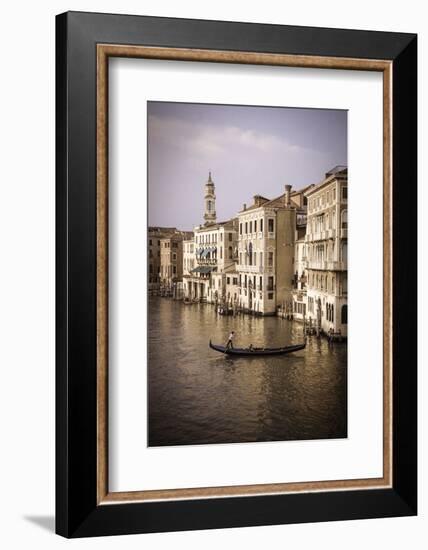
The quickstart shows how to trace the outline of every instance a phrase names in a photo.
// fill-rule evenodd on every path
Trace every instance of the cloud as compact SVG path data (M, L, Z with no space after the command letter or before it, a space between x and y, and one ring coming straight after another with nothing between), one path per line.
M154 115L150 115L148 124L149 130L149 143L151 147L159 144L175 148L194 157L210 158L214 155L240 153L244 152L251 155L259 153L279 153L283 154L287 153L294 154L303 152L303 149L276 135L256 130L248 130L233 126L224 125L222 126L191 122L171 117L161 117Z

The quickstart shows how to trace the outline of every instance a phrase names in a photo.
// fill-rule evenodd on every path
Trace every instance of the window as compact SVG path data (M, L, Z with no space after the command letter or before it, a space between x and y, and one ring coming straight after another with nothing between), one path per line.
M152 246L152 239L149 240L149 245Z
M248 224L249 223L245 222L245 232L247 235L248 231Z
M343 241L341 253L342 257L342 262L346 262L347 260L347 243Z
M207 204L208 208L208 212L211 212L211 201L208 201Z
M342 187L342 198L343 200L347 200L347 186L343 186L345 187Z
M341 225L342 229L346 229L347 227L347 210L343 210L341 216Z
M229 243L230 242L232 241L232 233L229 233L228 236Z
M263 232L263 219L261 219L260 222L260 232Z
M249 265L252 265L253 255L253 250L252 243L249 244L248 253L249 261Z
M268 232L270 233L274 232L274 219L270 218L268 220Z
M177 254L175 253L172 254L172 258L175 262L177 258Z
M269 267L273 267L273 253L274 252L270 251L268 253L268 265Z
M273 293L268 293L268 299L271 300L273 299Z
M228 285L229 283L230 285L230 277L227 277L226 281Z
M254 232L257 232L257 222L255 219L254 224Z
M263 267L263 252L260 252L260 267Z
M259 278L259 289L262 290L263 290L263 279L261 275Z
M239 264L242 265L242 253L239 253Z
M341 323L343 324L347 324L347 305L343 305L341 311Z
M223 257L223 249L224 248L220 247L220 259L224 258Z
M242 236L242 223L240 223L239 226L239 232Z
M274 289L274 280L273 276L269 276L268 279L268 285L267 290L269 291L273 291Z
M175 265L173 267L173 274L175 275L177 273L177 269Z
M229 259L232 259L233 257L232 248L230 245L228 249L229 253Z
M235 277L233 279L233 285L237 285L238 283L238 279L239 278Z
M249 232L252 233L252 221L250 221L249 224Z

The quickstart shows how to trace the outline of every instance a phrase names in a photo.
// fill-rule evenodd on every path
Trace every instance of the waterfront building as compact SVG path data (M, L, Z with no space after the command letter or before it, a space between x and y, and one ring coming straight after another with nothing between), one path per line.
M161 238L160 241L160 291L162 294L171 295L175 297L181 297L182 291L183 267L183 241L188 240L192 234L191 232L175 231L175 232Z
M175 227L148 227L148 285L149 291L158 291L160 286L160 262L161 246L160 239L166 237L178 231Z
M316 185L311 184L291 194L293 202L297 205L296 220L296 232L294 258L294 275L293 280L292 303L286 314L295 320L304 321L306 317L307 305L307 297L306 284L307 280L306 267L306 239L305 241L307 222L307 200L306 193Z
M194 268L196 263L195 256L195 247L193 233L192 238L187 240L183 240L183 277L189 276Z
M200 226L194 229L195 266L185 278L184 291L186 297L217 304L223 298L225 287L225 274L229 271L234 269L237 256L237 219Z
M239 305L242 310L263 315L275 315L279 306L285 307L285 303L291 303L292 297L294 266L294 253L296 230L296 220L298 204L291 199L291 186L286 184L284 194L272 200L258 195L254 196L254 203L249 207L244 206L238 215L239 230L238 241L238 263L237 267L239 291Z
M327 333L331 330L346 337L348 313L347 308L347 195L348 189L347 168L343 166L337 166L325 174L325 179L318 185L308 190L305 194L307 198L307 223L304 253L306 257L307 311L308 320L318 331Z
M303 321L306 319L307 307L307 295L306 284L307 280L306 267L306 247L305 234L299 238L297 238L295 243L294 264L294 276L292 296L293 302L292 311L289 313L292 315L293 319Z

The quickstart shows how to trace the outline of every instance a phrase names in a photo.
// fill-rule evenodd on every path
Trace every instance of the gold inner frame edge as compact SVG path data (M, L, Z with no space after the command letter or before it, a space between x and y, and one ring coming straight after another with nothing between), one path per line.
M393 65L391 61L362 59L233 51L137 46L114 44L97 44L97 93L96 97L97 121L97 169L96 184L97 206L96 220L97 226L97 335L97 505L105 505L115 503L231 497L292 493L385 488L392 486L392 423L393 417L392 388L392 99L392 73ZM108 61L109 57L120 57L280 66L292 67L376 71L383 73L383 295L383 477L377 478L295 482L233 486L118 492L109 492L108 483Z

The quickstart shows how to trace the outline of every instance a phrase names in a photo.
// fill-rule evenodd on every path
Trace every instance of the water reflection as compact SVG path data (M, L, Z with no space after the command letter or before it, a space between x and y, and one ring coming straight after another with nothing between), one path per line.
M152 297L149 301L149 440L150 446L337 438L347 437L346 413L347 407L347 353L346 344L329 345L325 339L309 338L306 349L287 356L243 358L230 358L210 349L207 342L224 343L230 330L235 330L235 347L252 345L272 347L302 342L302 326L276 317L259 318L245 315L234 317L218 317L210 305L186 305L167 299Z

